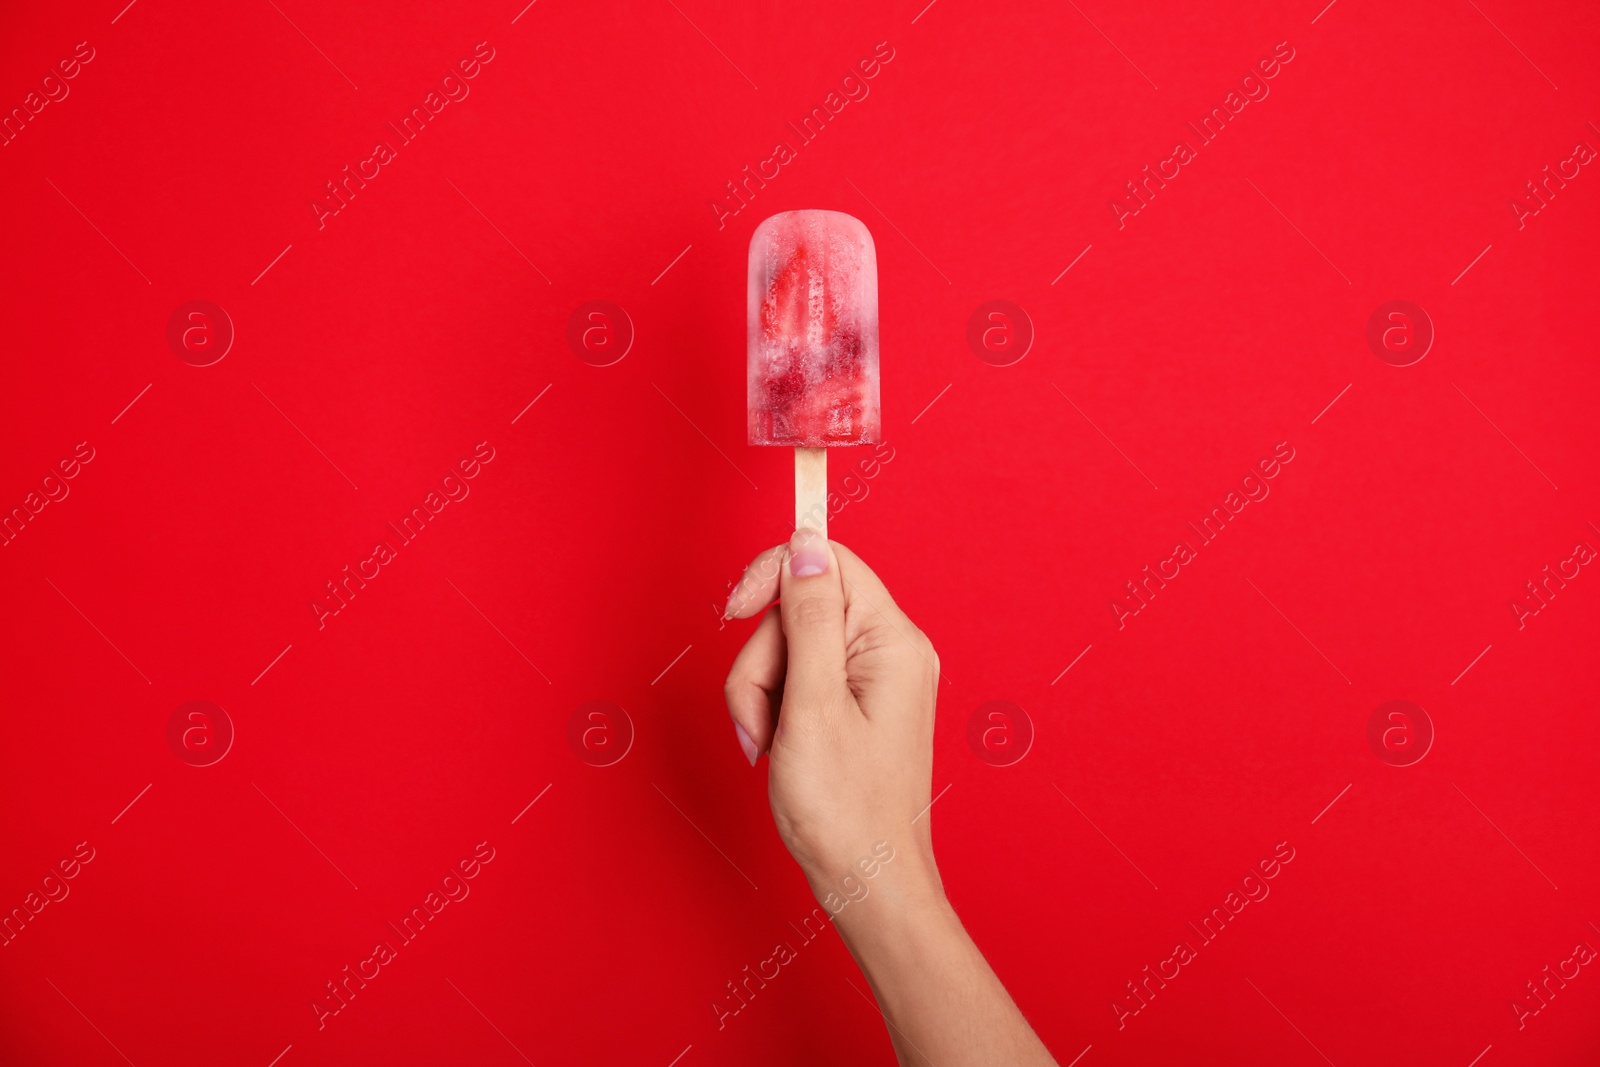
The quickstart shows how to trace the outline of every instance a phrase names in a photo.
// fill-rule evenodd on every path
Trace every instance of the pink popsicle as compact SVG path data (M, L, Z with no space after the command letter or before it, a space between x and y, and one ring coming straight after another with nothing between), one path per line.
M878 442L881 437L877 271L873 239L864 224L848 214L823 210L802 210L773 215L758 225L750 244L748 275L748 411L750 444L813 448Z

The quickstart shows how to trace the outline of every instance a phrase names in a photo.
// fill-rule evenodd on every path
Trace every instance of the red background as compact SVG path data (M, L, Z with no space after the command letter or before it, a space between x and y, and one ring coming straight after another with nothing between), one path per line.
M1510 602L1596 531L1594 254L1600 179L1588 166L1520 229L1509 201L1581 141L1599 147L1594 5L1470 2L1045 5L574 3L336 4L8 5L0 102L9 113L80 40L96 55L0 154L6 351L0 501L8 515L81 440L96 456L0 553L6 624L0 907L17 908L80 840L96 855L0 954L0 1061L25 1064L704 1063L887 1062L890 1045L847 952L829 931L720 1030L711 1004L813 907L729 726L719 686L749 624L719 628L714 612L749 556L786 535L791 456L744 445L744 271L748 234L766 214L809 206L855 213L876 233L881 276L884 429L894 454L832 523L936 642L944 665L931 818L947 888L978 943L1061 1063L1583 1064L1600 1049L1600 976L1587 966L1519 1030L1512 1001L1599 931L1594 660L1600 581L1587 567L1520 629ZM496 851L470 888L319 1031L310 1003L483 840ZM1110 200L1285 40L1295 56L1220 136L1120 230ZM1296 852L1260 900L1121 1029L1111 1004L1282 841ZM1282 441L1296 454L1255 502L1122 629L1109 604ZM309 204L483 40L495 51L469 88L321 229ZM883 41L894 51L869 88L722 228L708 204ZM322 630L308 605L483 440L496 458ZM1395 368L1367 346L1368 315L1393 298L1424 307L1438 336L1422 362ZM1024 307L1038 336L1020 363L992 367L967 347L967 318L991 298ZM965 741L973 709L998 698L1026 708L1037 737L1021 763L991 767ZM592 767L566 742L568 716L595 698L625 707L637 736L620 763ZM1398 698L1424 707L1437 736L1421 763L1388 766L1365 737L1373 709ZM621 362L596 368L567 346L568 316L591 299L624 307L637 337ZM221 305L238 335L223 361L196 368L167 345L168 318L194 298ZM237 734L221 763L189 766L166 739L173 709L194 699L223 706ZM834 452L835 488L867 453Z

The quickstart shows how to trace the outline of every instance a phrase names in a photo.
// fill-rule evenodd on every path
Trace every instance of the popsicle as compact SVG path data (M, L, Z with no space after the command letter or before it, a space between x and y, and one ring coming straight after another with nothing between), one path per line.
M846 213L805 209L770 216L757 227L751 239L748 272L748 368L747 391L750 444L796 448L796 528L810 528L826 536L826 448L881 441L879 394L879 334L875 248L865 224Z

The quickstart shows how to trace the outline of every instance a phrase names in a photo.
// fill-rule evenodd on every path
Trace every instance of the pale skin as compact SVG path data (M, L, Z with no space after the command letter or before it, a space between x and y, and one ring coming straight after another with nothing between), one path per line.
M1056 1064L964 929L943 891L931 839L932 737L940 666L932 644L896 605L881 581L854 553L809 531L798 531L791 542L765 551L750 565L727 605L728 618L763 617L732 666L724 691L741 747L752 764L764 753L768 758L769 798L776 826L818 900L833 912L848 885L868 892L837 911L833 923L875 994L901 1065L1052 1065ZM863 857L884 855L883 842L894 851L892 861L860 867Z

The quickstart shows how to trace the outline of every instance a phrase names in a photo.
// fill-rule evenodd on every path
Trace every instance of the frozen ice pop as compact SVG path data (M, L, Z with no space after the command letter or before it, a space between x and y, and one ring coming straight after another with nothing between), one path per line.
M848 214L822 210L802 210L773 215L759 225L751 239L748 274L748 411L750 444L796 447L797 524L826 533L826 447L879 442L880 436L877 274L873 240L863 223Z

